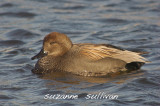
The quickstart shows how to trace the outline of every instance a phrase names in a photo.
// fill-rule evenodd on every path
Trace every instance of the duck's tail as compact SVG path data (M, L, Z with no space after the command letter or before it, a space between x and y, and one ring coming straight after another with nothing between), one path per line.
M141 66L145 64L144 62L130 62L132 63L127 63L125 67L126 67L126 69L130 71L135 70L137 70L141 68Z
M127 63L150 63L150 61L149 61L145 58L140 55L141 54L143 53L140 53L134 52L126 50L124 51L123 51L119 54L121 55L116 55L115 57L124 61Z

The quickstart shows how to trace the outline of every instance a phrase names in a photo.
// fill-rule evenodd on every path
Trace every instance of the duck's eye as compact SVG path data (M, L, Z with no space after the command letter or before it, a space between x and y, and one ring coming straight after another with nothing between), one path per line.
M54 44L56 42L50 42L50 45Z

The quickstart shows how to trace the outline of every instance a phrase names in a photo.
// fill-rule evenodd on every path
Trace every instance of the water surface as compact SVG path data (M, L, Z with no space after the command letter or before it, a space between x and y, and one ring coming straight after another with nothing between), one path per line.
M83 0L78 1L72 0L6 0L1 0L0 5L0 80L0 103L4 106L13 106L44 105L50 106L57 105L64 106L85 105L93 105L97 106L104 105L117 105L122 106L127 105L138 106L143 105L156 106L160 105L160 48L159 50L160 42L160 0ZM67 34L74 43L84 42L91 43L106 43L121 47L128 50L149 52L150 53L143 56L152 62L143 66L141 70L123 74L97 78L55 73L55 74L43 76L39 76L31 73L31 69L33 68L36 61L31 61L31 57L38 53L41 47L44 36L53 31L55 31ZM85 98L87 94L97 94L104 91L107 94L114 94L119 96L118 99L112 100L108 99L92 100L86 100ZM76 100L53 100L55 99L47 100L43 98L47 94L64 94L77 95L80 97Z

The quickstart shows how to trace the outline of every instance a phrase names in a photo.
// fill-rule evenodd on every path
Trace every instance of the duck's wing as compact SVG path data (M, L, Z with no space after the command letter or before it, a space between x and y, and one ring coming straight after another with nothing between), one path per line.
M148 62L144 57L140 56L140 53L132 52L133 51L124 50L114 46L105 44L78 44L78 45L80 49L80 53L84 56L94 61L109 57L112 58L119 59L125 61L126 63L137 62L141 62L145 63Z

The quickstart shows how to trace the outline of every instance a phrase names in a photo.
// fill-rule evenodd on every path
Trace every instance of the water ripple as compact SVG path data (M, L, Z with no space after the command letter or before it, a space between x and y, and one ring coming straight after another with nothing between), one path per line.
M3 12L5 13L0 13L0 17L4 16L9 17L13 17L26 18L32 18L36 16L36 14L29 12Z
M23 41L17 40L7 40L3 41L0 41L0 46L7 46L5 47L10 46L17 46L25 44Z
M16 29L15 30L8 32L6 35L8 38L13 39L19 40L26 39L24 40L29 39L34 38L32 37L39 35L35 33L32 33L32 32L22 29Z

